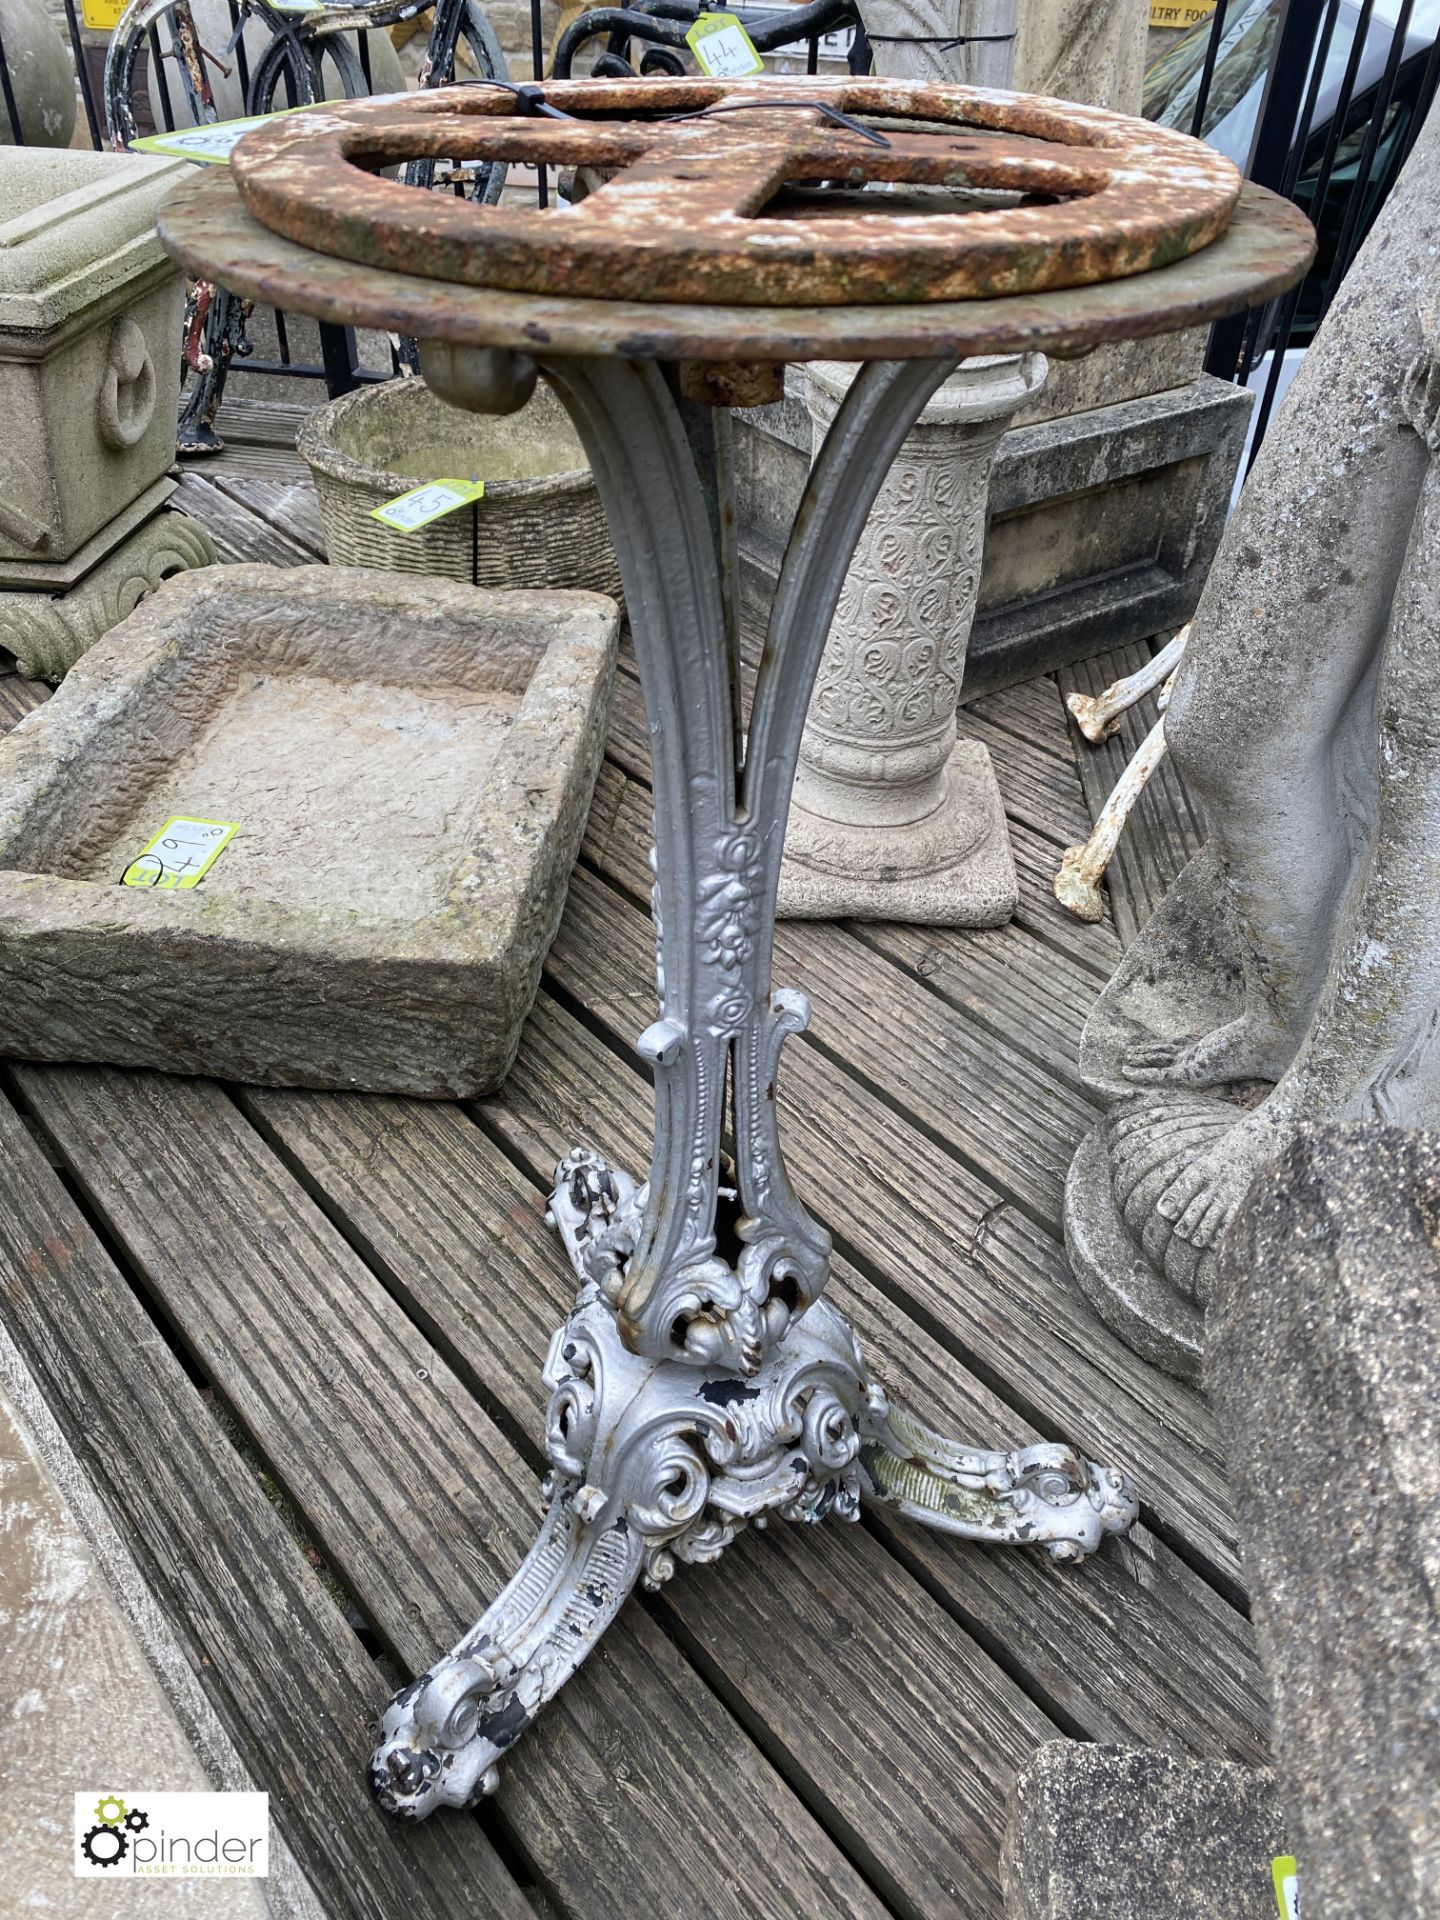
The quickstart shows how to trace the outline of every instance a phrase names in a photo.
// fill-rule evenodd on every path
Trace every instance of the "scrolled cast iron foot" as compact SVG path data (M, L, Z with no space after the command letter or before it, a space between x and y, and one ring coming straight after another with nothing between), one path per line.
M549 1210L581 1282L574 1309L552 1342L543 1375L550 1392L546 1426L548 1511L538 1539L503 1594L448 1655L397 1694L382 1718L383 1739L371 1762L371 1786L387 1812L418 1819L440 1806L467 1807L496 1788L498 1760L590 1653L638 1581L657 1588L681 1564L714 1561L748 1523L858 1518L862 1498L882 1503L926 1524L991 1544L1040 1545L1058 1559L1077 1562L1135 1519L1136 1502L1124 1474L1093 1465L1066 1446L1040 1445L1009 1453L970 1450L932 1431L869 1376L848 1321L824 1298L809 1306L754 1373L637 1356L621 1339L613 1298L643 1215L646 1190L586 1148L560 1162Z
M1124 1533L1138 1516L1138 1503L1127 1475L1113 1468L1095 1465L1068 1445L1048 1443L1008 1452L969 1450L936 1433L902 1405L883 1405L883 1391L872 1385L870 1413L863 1421L862 1463L868 1482L867 1497L927 1526L986 1543L1043 1546L1055 1560L1077 1564L1098 1549L1107 1533Z

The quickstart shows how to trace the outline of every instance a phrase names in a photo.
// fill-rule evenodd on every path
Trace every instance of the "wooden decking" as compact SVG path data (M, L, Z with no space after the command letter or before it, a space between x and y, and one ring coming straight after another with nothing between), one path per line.
M582 859L518 1065L500 1096L472 1105L257 1090L97 1068L8 1067L0 1103L0 1313L36 1374L329 1914L385 1920L548 1914L595 1920L998 1915L997 1854L1008 1780L1036 1744L1065 1735L1261 1761L1268 1719L1243 1601L1219 1436L1203 1399L1138 1361L1097 1323L1070 1282L1058 1226L1063 1172L1092 1115L1074 1064L1080 1024L1122 947L1115 925L1079 927L1048 892L1060 848L1083 834L1118 747L1078 773L1056 684L1048 678L980 700L964 717L998 766L1025 892L1017 920L995 933L791 922L780 929L776 977L807 987L813 1030L789 1050L782 1090L791 1172L838 1248L833 1286L883 1377L942 1425L989 1445L1065 1436L1135 1474L1144 1523L1078 1571L1027 1554L977 1551L871 1513L856 1527L771 1528L629 1608L599 1653L506 1761L500 1793L477 1813L399 1828L372 1808L363 1780L378 1705L482 1610L528 1542L537 1518L544 1350L572 1288L541 1211L555 1157L579 1139L643 1168L651 1095L633 1040L653 1016L646 738L634 670L625 664ZM303 564L320 555L318 512L300 468L260 439L184 481L179 501L208 523L225 557ZM1114 883L1120 930L1129 935L1194 833L1177 787L1159 783ZM0 710L15 719L42 691L0 680Z

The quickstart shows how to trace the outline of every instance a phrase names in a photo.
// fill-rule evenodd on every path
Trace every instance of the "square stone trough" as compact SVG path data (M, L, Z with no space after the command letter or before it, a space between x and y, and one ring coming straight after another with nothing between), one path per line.
M495 1087L509 1070L561 913L602 753L619 618L614 601L588 592L497 591L373 570L239 566L207 569L169 582L85 656L58 693L0 744L0 1051L33 1059L101 1062L265 1083L467 1097ZM184 890L122 884L121 877L172 816L238 823L238 830L196 886Z

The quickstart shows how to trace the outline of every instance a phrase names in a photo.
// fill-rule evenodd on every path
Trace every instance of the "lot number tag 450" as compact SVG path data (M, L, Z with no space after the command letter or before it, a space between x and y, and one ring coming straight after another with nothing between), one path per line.
M403 532L413 531L459 508L483 498L486 484L482 481L447 478L426 483L390 500L379 507L370 510L370 517L395 530Z

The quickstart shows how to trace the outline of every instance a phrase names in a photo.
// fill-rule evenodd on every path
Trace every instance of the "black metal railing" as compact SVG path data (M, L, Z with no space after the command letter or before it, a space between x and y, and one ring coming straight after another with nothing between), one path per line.
M1145 111L1227 150L1249 177L1297 202L1316 223L1320 248L1312 273L1286 296L1213 328L1206 359L1207 371L1258 389L1252 459L1297 353L1309 344L1402 166L1440 84L1440 0L1217 0L1213 15L1154 63L1147 75ZM321 326L319 362L294 359L284 314L276 314L276 355L235 360L232 370L322 380L332 396L385 374L361 365L353 330ZM64 0L64 18L91 146L107 145L102 92L103 46L86 41L75 0ZM171 131L177 123L160 35L152 30L136 88L137 107ZM668 20L693 13L693 0L633 0L615 16L642 39L673 39ZM15 141L24 145L23 109L0 34L0 95ZM233 56L244 82L247 57L237 0L229 0ZM531 0L532 66L538 78L545 68L539 0ZM811 5L798 9L812 72L818 50ZM865 59L863 31L856 31L856 56Z
M1207 371L1257 390L1249 457L1252 462L1284 386L1338 290L1413 145L1440 82L1440 4L1435 0L1218 0L1213 17L1149 71L1145 110L1228 150L1250 179L1291 199L1311 217L1319 236L1316 262L1301 284L1276 301L1215 325L1206 356Z

